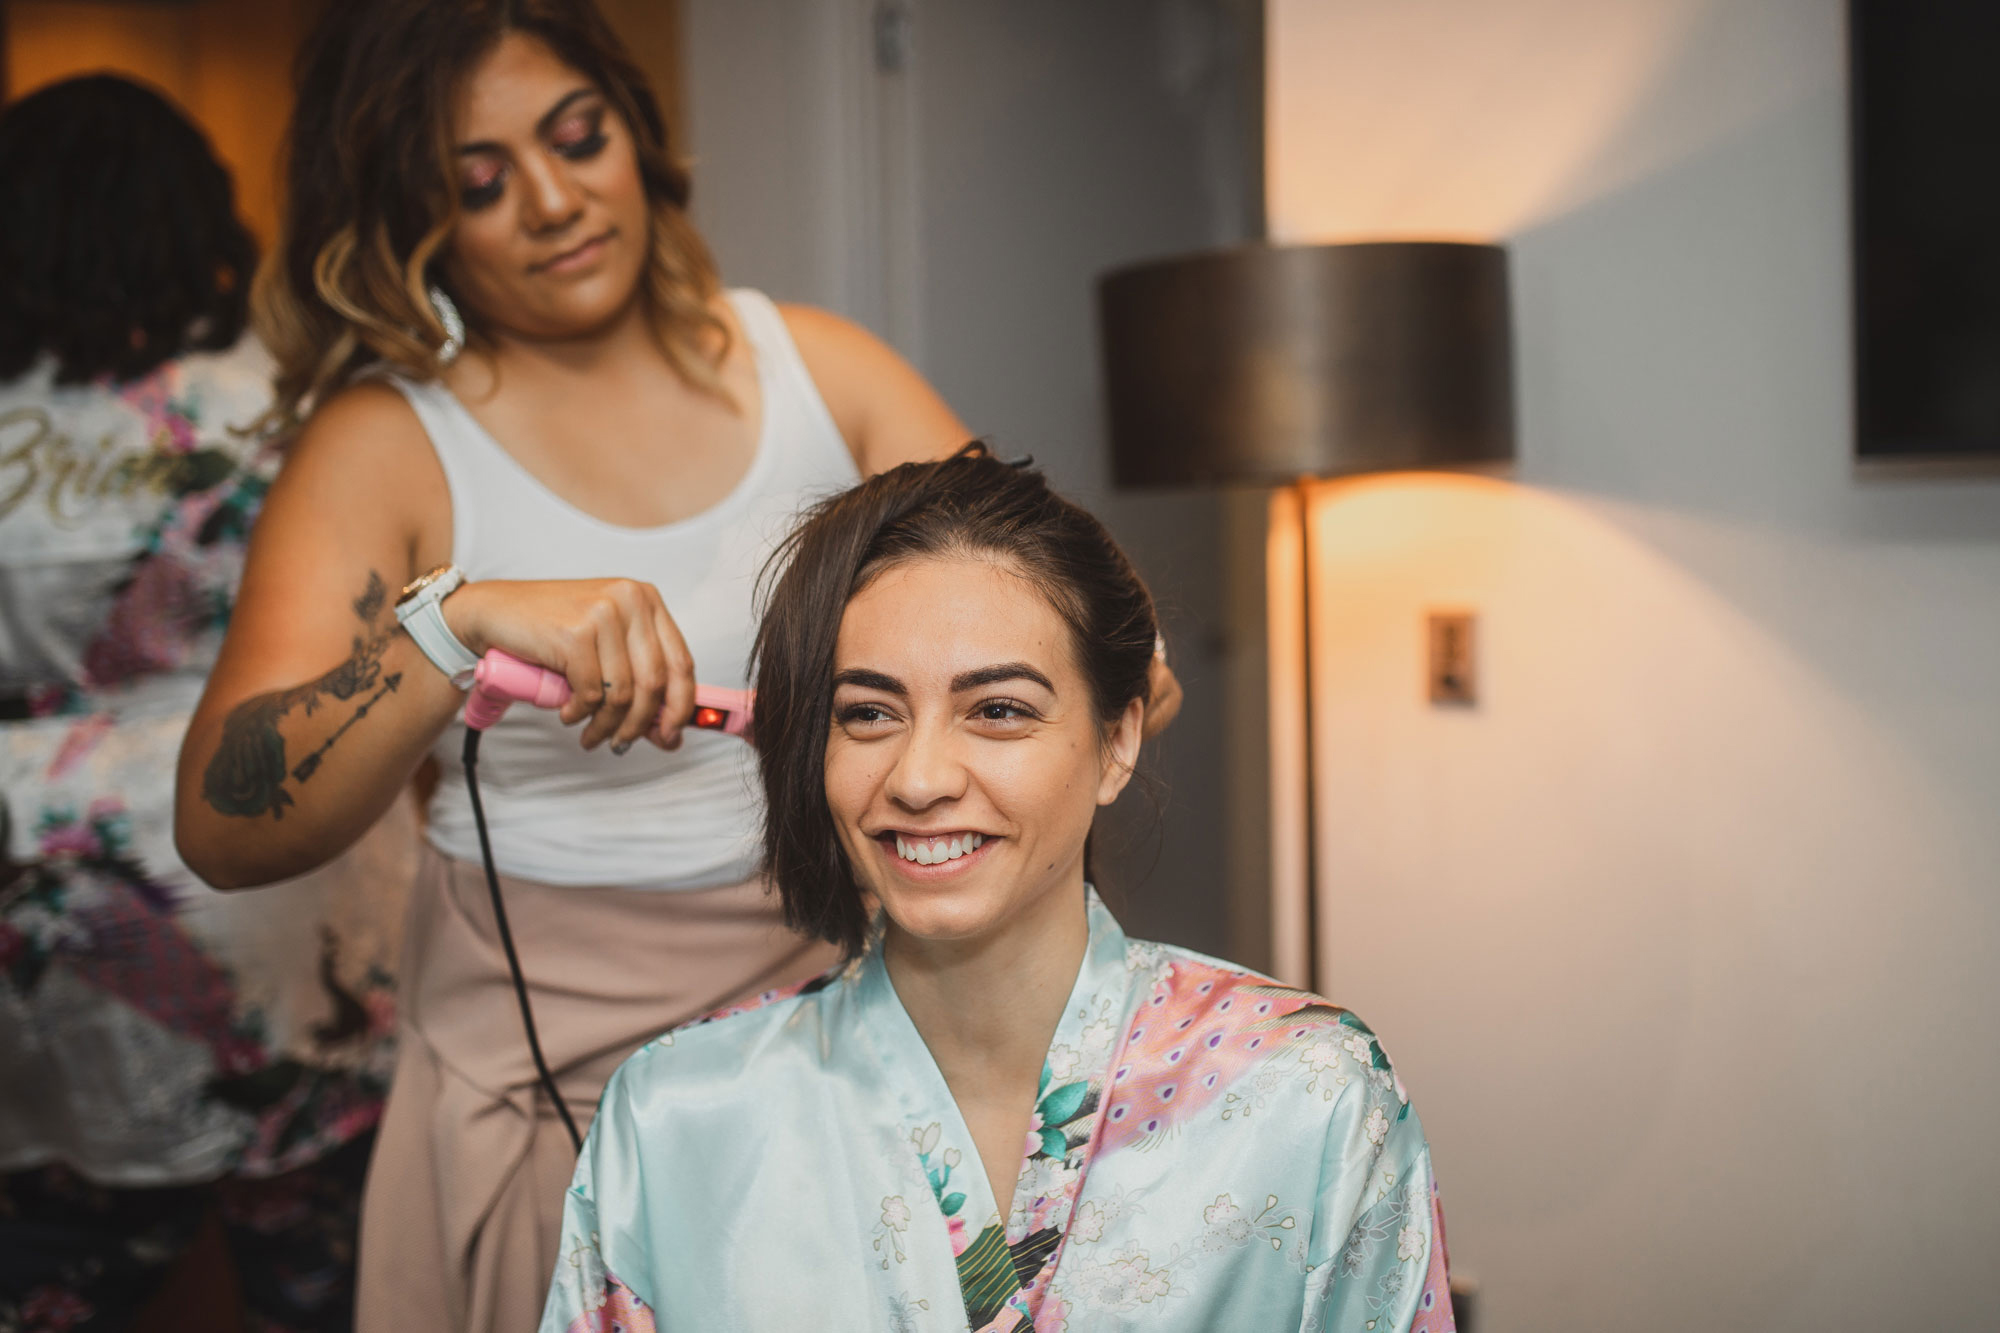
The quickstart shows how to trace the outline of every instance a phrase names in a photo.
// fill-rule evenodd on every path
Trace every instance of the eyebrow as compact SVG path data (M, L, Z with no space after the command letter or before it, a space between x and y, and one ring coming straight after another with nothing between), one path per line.
M953 678L952 689L954 693L1011 680L1027 680L1037 684L1051 693L1055 692L1052 684L1044 674L1025 662L1016 661L977 669L959 674Z
M578 101L597 95L596 88L584 87L573 90L562 98L536 122L535 130L538 136L546 136L569 108ZM494 141L479 141L460 145L455 151L460 155L467 155L483 152L504 150L504 145Z
M906 697L908 692L901 681L884 673L864 668L852 668L837 672L833 680L836 686L851 685Z
M1027 663L1017 661L989 666L960 673L951 680L951 691L956 693L1010 680L1028 680L1055 694L1054 687L1046 675ZM906 697L909 691L901 681L882 672L864 668L851 668L835 673L834 685L851 685Z

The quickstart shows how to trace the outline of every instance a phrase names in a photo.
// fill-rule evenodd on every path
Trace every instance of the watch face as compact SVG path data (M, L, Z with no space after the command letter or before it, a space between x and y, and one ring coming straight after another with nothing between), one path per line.
M410 600L445 574L452 567L447 564L438 566L421 575L403 588L396 603L400 605Z

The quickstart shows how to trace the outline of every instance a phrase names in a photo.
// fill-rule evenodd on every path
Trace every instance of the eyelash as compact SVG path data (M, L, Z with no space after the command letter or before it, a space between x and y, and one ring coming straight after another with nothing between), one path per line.
M1016 700L1002 698L985 700L974 707L971 713L982 721L993 722L1019 720L1039 720L1039 714L1029 706ZM885 720L889 715L889 710L876 702L853 703L836 711L836 720L842 725L869 725ZM1008 717L984 716L991 710L1004 710Z
M594 158L609 142L602 125L602 111L591 118L589 132L583 137L567 143L559 142L552 144L553 151L571 162L583 162ZM506 173L500 170L488 183L461 186L461 206L468 211L479 211L497 202L505 191Z
M504 191L505 178L503 174L497 174L491 182L480 185L461 186L461 206L468 211L479 211L497 202Z

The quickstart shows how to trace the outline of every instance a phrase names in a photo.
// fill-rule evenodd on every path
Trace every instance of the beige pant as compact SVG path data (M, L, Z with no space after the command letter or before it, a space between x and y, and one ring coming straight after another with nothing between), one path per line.
M401 976L402 1047L363 1200L356 1321L359 1333L420 1329L466 1333L523 1333L536 1327L555 1265L562 1205L575 1157L564 1129L537 1082L481 868L427 849L411 905ZM837 961L832 947L803 941L782 928L776 897L762 880L697 892L651 892L612 887L554 886L502 876L503 897L530 993L542 1049L580 1129L585 1130L612 1070L639 1045L682 1019L812 974Z

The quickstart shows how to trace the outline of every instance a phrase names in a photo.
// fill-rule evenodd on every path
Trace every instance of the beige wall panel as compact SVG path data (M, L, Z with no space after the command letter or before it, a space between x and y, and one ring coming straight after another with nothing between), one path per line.
M650 80L668 122L677 153L685 150L681 140L685 123L682 95L681 48L678 7L674 0L599 0L600 7Z

